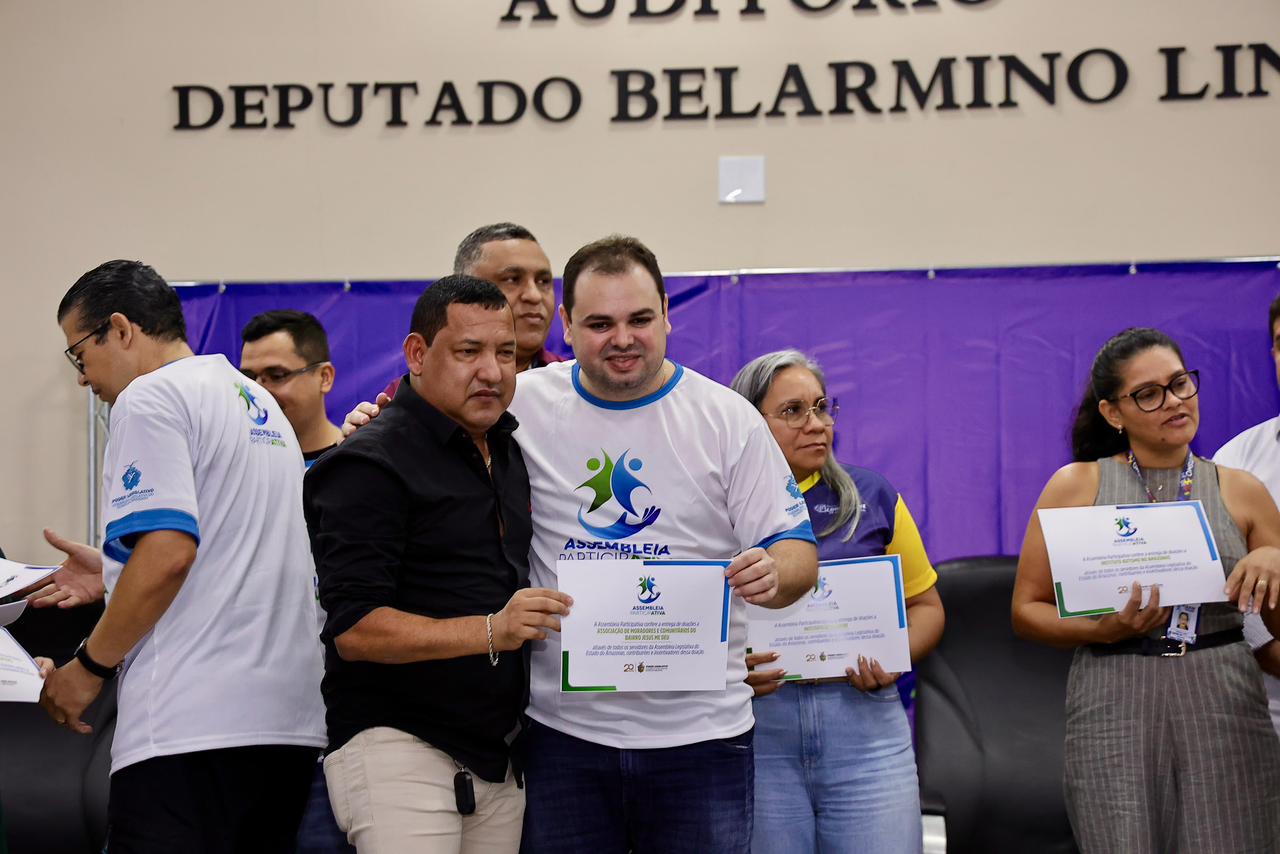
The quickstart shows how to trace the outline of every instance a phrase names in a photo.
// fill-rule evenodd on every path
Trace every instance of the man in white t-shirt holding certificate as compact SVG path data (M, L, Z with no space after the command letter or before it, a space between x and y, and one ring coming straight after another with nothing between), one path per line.
M667 301L656 257L636 239L613 236L581 248L566 265L561 316L577 362L553 365L522 375L511 408L521 425L515 435L526 456L531 480L534 530L530 571L534 586L558 587L557 561L589 561L603 573L621 574L628 601L662 605L661 591L636 580L662 574L643 571L644 559L726 562L711 570L728 578L727 662L714 690L633 692L567 691L559 635L533 645L525 756L528 797L522 851L529 854L570 851L631 851L637 854L728 854L750 850L753 772L751 689L745 683L746 601L774 608L789 605L816 583L816 549L807 511L780 451L759 413L733 391L666 359ZM719 626L723 598L713 582L700 609ZM590 610L580 605L567 620L592 621Z
M301 501L302 465L295 433L272 397L219 356L195 356L189 348L179 297L151 268L138 262L112 261L84 274L64 297L57 313L80 381L113 407L104 460L103 554L78 544L60 543L69 556L48 599L70 604L106 594L107 609L72 661L55 671L46 659L42 704L56 723L81 733L90 731L79 717L109 680L119 684L118 718L113 742L108 848L130 852L219 851L292 852L316 757L326 738L318 694L323 662L316 632L311 560Z

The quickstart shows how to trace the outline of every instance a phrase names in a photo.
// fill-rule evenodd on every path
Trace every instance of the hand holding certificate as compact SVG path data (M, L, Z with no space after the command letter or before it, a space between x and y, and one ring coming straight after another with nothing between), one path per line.
M29 655L5 629L0 628L0 702L38 702L43 684L39 668Z
M30 588L54 574L60 568L56 566L31 566L0 558L0 604L6 599Z
M562 621L562 692L575 692L724 690L727 659L730 592L724 573L729 561L668 561L598 560L557 562L559 589L573 597L573 612Z
M1158 587L1161 606L1226 601L1224 570L1201 503L1197 500L1135 505L1071 507L1038 510L1050 564L1059 617L1096 616L1120 612L1125 606L1135 580L1145 589Z
M787 671L786 680L845 677L847 666L860 671L859 657L878 661L885 672L903 672L911 669L905 602L900 557L893 555L820 562L818 583L810 593L785 609L771 610L748 606L748 650L778 652L776 666Z

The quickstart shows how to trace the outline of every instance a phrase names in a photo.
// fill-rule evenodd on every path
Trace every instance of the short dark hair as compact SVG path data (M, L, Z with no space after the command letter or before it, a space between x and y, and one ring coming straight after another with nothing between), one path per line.
M59 323L78 308L81 328L90 331L106 325L113 313L119 312L140 328L143 333L159 341L186 341L186 328L181 303L176 293L153 268L139 261L114 260L104 263L82 275L64 295L56 312ZM100 342L105 335L105 329L97 338Z
M410 332L420 334L430 346L438 332L446 326L448 307L453 304L477 305L494 311L509 308L508 301L501 291L492 283L472 276L455 274L444 277L427 287L417 301L412 316Z
M295 353L308 364L330 361L330 353L326 330L312 314L295 310L273 310L259 314L251 319L242 329L242 340L246 343L253 342L280 331L287 332L293 342Z
M1277 296L1272 302L1269 309L1269 314L1268 337L1274 339L1277 320L1280 320L1280 296Z
M530 231L522 226L508 222L484 225L470 233L458 245L455 256L453 270L453 274L467 274L480 259L484 245L491 242L510 240L526 240L537 243L536 239Z
M1116 431L1099 412L1099 405L1102 400L1113 400L1121 385L1121 374L1125 365L1134 357L1152 348L1164 347L1173 351L1185 367L1185 360L1178 344L1166 334L1154 328L1132 327L1122 331L1107 341L1097 353L1091 367L1090 376L1073 422L1071 436L1073 461L1090 462L1129 450L1128 436Z
M632 264L638 264L648 272L655 282L660 299L666 296L663 278L655 254L640 241L633 237L615 234L590 243L577 250L566 264L563 277L563 293L562 300L566 313L571 315L574 301L576 282L581 273L592 272L613 275L624 273Z

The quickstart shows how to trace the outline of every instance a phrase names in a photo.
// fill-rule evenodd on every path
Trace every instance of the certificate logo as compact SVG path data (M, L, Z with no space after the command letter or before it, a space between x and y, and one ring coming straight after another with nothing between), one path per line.
M1117 528L1118 534L1121 538L1128 538L1133 536L1138 533L1138 529L1131 524L1131 520L1127 517L1115 517L1115 524Z
M136 460L127 466L122 476L122 483L125 489L130 491L136 488L139 484L142 476L140 471L136 466Z
M654 603L661 597L661 593L657 588L656 580L651 576L644 576L639 579L637 599L642 604L649 605Z
M824 600L828 598L832 595L832 591L825 576L820 576L811 594L811 599L819 601Z
M636 493L642 490L652 496L652 489L635 475L642 470L644 463L639 457L628 458L629 448L615 461L602 449L599 457L587 459L586 468L594 474L574 490L591 489L591 502L579 508L577 519L582 526L591 535L604 540L619 540L629 538L653 524L659 517L661 510L655 504L638 511L635 502ZM611 519L615 511L620 509L621 513L610 524L597 524L595 514L604 516L601 522Z
M241 401L245 404L247 417L255 424L259 426L264 425L268 419L268 412L256 399L244 383L236 382L236 386Z

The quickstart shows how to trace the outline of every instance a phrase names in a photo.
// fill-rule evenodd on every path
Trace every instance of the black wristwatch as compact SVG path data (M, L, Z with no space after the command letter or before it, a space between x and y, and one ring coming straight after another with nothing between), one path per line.
M81 643L74 654L74 658L79 661L88 672L104 680L109 680L115 677L120 669L120 665L109 667L100 664L92 659L87 650L87 637Z

